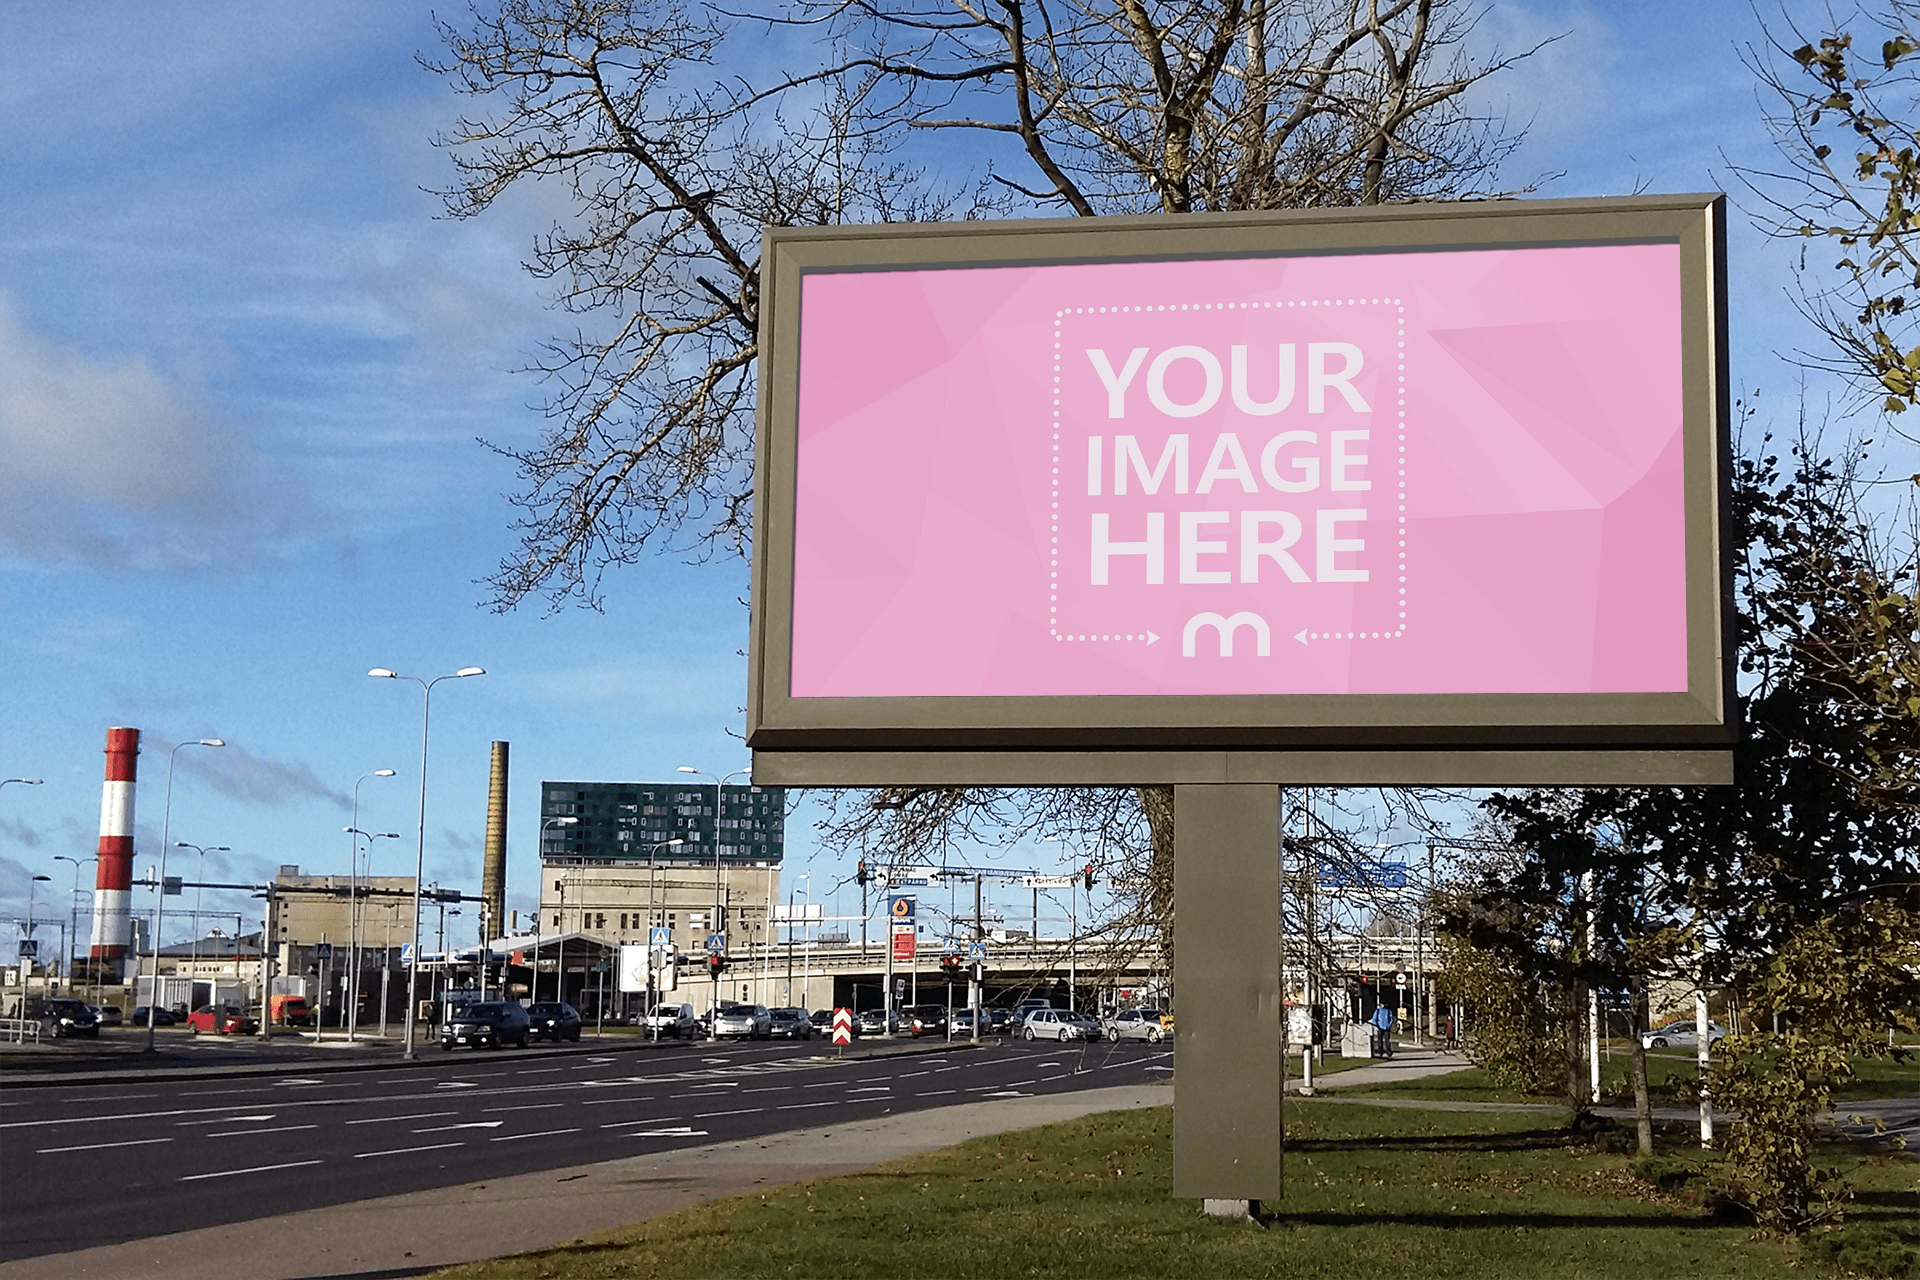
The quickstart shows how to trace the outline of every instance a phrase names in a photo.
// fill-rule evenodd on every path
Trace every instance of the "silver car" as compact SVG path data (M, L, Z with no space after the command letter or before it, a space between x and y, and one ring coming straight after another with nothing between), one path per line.
M1697 1029L1695 1020L1677 1021L1661 1028L1642 1034L1643 1047L1649 1049L1672 1047L1697 1047ZM1708 1026L1708 1036L1709 1046L1728 1035L1727 1029L1716 1022L1709 1021Z
M1028 1015L1021 1034L1025 1040L1050 1039L1062 1041L1097 1039L1101 1034L1100 1025L1080 1013L1048 1008L1036 1010Z
M771 1026L769 1010L765 1006L741 1004L719 1010L713 1017L711 1031L714 1041L729 1038L760 1040L770 1038Z
M1151 1043L1159 1043L1165 1036L1159 1009L1135 1009L1120 1012L1105 1022L1104 1027L1105 1036L1110 1041L1118 1041L1122 1039L1143 1039Z

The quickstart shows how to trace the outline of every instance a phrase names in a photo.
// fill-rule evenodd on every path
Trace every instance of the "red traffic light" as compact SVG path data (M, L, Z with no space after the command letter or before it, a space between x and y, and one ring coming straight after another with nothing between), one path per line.
M724 956L716 953L707 956L707 966L711 975L717 977L727 968L727 962Z
M1092 864L1088 863L1083 867L1084 887L1089 893L1094 885L1094 868Z

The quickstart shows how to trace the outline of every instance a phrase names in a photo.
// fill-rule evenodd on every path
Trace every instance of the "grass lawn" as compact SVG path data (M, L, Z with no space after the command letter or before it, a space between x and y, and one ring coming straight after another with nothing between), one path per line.
M1509 1113L1455 1113L1362 1106L1317 1099L1289 1103L1288 1194L1271 1229L1201 1218L1196 1202L1170 1198L1170 1110L1115 1113L974 1141L858 1174L709 1202L553 1249L442 1271L452 1277L790 1276L794 1277L1207 1276L1365 1277L1765 1277L1841 1275L1818 1248L1755 1238L1750 1226L1713 1219L1683 1191L1663 1193L1636 1176L1628 1160L1572 1138L1549 1117ZM1864 1161L1858 1221L1920 1242L1920 1202L1913 1163L1876 1157Z

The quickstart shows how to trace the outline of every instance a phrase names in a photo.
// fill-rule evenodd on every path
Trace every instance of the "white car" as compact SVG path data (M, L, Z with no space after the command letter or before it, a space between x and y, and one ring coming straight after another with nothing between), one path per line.
M658 1005L640 1020L640 1024L651 1035L657 1037L690 1038L694 1035L695 1019L692 1006L684 1003L674 1004L663 1003Z
M1696 1022L1690 1019L1683 1021L1677 1021L1655 1030L1644 1033L1642 1037L1643 1047L1649 1049L1670 1047L1697 1047ZM1728 1030L1716 1022L1708 1022L1709 1047L1729 1034Z
M770 1011L763 1005L737 1004L719 1011L712 1017L711 1036L716 1041L727 1038L746 1040L761 1040L770 1038Z
M1102 1034L1099 1024L1082 1014L1065 1010L1048 1008L1036 1010L1028 1015L1021 1033L1025 1040L1052 1039L1061 1041L1098 1039Z

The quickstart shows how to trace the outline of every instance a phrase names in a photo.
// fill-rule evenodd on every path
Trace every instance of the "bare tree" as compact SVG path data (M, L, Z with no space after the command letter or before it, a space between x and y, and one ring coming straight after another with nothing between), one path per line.
M1473 0L805 0L738 13L666 0L507 0L466 27L442 26L446 56L424 62L477 104L441 136L458 178L442 195L452 217L479 216L517 184L563 183L570 213L533 245L526 269L554 285L554 303L576 320L532 368L548 384L547 427L534 447L496 446L520 468L520 546L487 581L494 609L509 610L532 598L598 605L603 573L661 546L698 557L743 553L750 539L751 454L759 314L759 238L763 227L1047 213L1098 214L1343 206L1489 195L1519 135L1469 107L1470 90L1517 59L1467 51L1480 10ZM848 797L828 829L831 839L882 840L903 859L999 824L1009 833L1078 832L1132 906L1099 925L1117 939L1171 924L1172 793L1151 788L1026 793L969 789ZM738 69L777 61L784 70L763 79Z
M493 607L507 611L532 598L597 605L602 574L658 545L698 556L743 553L750 538L752 416L759 313L758 251L762 227L974 217L1056 209L1082 214L1350 205L1485 194L1518 138L1465 106L1469 89L1513 60L1463 52L1478 11L1466 0L1230 0L1169 4L1132 0L838 0L736 14L665 0L508 0L464 29L442 25L446 56L423 61L477 105L440 136L458 179L441 194L452 217L477 217L518 184L563 183L570 213L534 244L526 265L576 323L531 368L547 382L547 426L534 447L497 446L518 465L521 545L487 581ZM817 65L758 83L726 69L772 50L816 56ZM984 153L953 144L954 130L986 137ZM1009 159L1037 176L1007 176Z

